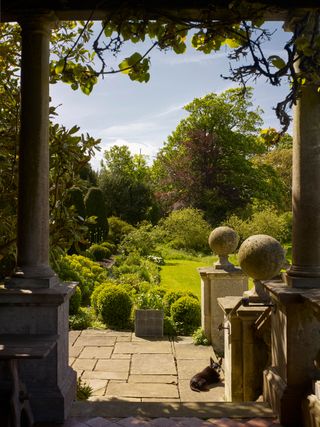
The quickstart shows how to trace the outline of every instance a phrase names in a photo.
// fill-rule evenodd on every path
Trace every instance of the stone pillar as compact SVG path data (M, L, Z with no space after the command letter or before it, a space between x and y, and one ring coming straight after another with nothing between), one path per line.
M275 308L271 317L271 367L264 372L264 399L268 402L279 417L282 425L290 427L299 427L303 425L301 407L303 400L311 393L313 381L316 375L314 362L317 358L319 349L320 313L320 293L318 289L300 291L289 287L282 283L272 281L265 284L272 298Z
M53 282L54 273L49 266L49 152L48 138L49 118L49 46L50 28L53 22L54 16L48 12L42 15L30 16L26 15L20 22L22 33L21 72L21 123L19 153L19 185L18 208L17 253L17 266L16 277L26 279L22 282L13 279L14 285L24 287L37 287L50 286Z
M217 300L225 315L224 321L225 369L225 400L235 402L246 402L255 400L262 394L263 378L263 371L267 365L268 357L268 348L261 335L258 331L257 319L266 312L267 307L244 307L239 304L241 298L237 297L224 297ZM268 316L259 324L260 330L267 330L270 332Z
M293 155L293 181L292 185L293 201L293 231L292 254L292 266L288 273L288 284L293 287L300 288L309 288L320 287L320 195L319 191L320 183L320 96L316 86L307 85L302 88L301 96L294 109L294 132Z
M19 368L22 379L25 383L30 397L30 402L36 422L62 423L68 414L75 396L76 388L76 374L68 365L68 323L69 301L76 284L61 284L49 265L49 147L48 143L49 107L49 35L54 16L50 13L33 15L26 11L20 22L22 33L21 98L21 129L19 155L18 234L17 241L18 256L17 261L18 266L15 276L7 280L4 287L0 287L0 334L29 335L49 335L57 337L56 345L46 358L35 361L19 361Z
M248 277L239 268L235 268L231 271L227 271L220 269L216 269L212 267L202 267L198 269L201 279L201 302L202 326L215 351L219 354L224 354L224 341L223 330L218 329L219 325L223 324L224 315L216 299L227 296L241 296L248 288Z

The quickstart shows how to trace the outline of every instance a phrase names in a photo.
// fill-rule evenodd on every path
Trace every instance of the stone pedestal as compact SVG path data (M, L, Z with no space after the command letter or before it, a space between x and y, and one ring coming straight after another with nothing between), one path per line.
M212 267L205 267L197 269L201 277L201 325L207 337L210 341L215 351L219 354L224 354L224 342L223 331L218 329L219 325L223 324L224 317L223 312L218 303L217 299L227 296L242 296L243 292L248 289L248 277L244 275L240 269L236 268L232 271L217 270Z
M318 375L314 362L317 358L320 346L320 289L307 289L290 288L280 281L271 281L264 284L269 292L275 307L271 317L271 367L264 372L264 398L278 415L282 424L287 427L297 427L303 425L301 407L304 398L312 392L313 378Z
M76 393L76 373L68 365L68 325L69 299L74 290L75 284L61 284L50 289L12 289L0 288L0 334L35 334L58 335L57 343L55 347L46 358L38 360L19 361L19 369L21 377L27 388L34 417L36 422L47 422L62 423L67 417Z
M263 371L267 365L268 357L268 347L261 337L261 328L269 330L267 317L263 325L256 321L266 312L267 308L263 307L245 307L241 306L235 310L236 307L241 299L240 297L226 297L224 298L219 298L218 302L225 315L224 328L225 380L225 401L240 402L254 401L262 394L263 378Z
M135 335L139 337L163 337L163 331L164 311L156 309L137 309L135 312Z

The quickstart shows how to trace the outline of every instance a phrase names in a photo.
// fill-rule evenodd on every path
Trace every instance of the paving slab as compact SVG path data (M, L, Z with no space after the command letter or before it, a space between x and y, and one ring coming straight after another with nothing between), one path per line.
M72 330L70 331L69 332L69 345L72 346L81 333L81 331L78 331Z
M179 398L179 395L177 386L168 384L156 384L134 383L118 383L110 381L107 388L106 396L135 397L156 397L160 399L163 398Z
M177 384L178 379L177 376L173 375L130 375L128 381L128 382L141 383L154 383L173 384Z
M77 357L82 358L103 359L108 359L110 358L113 351L113 347L100 346L102 347L94 346L85 346Z
M118 427L118 425L111 421L101 417L97 417L86 421L88 427Z
M102 396L105 394L107 385L108 384L108 380L94 379L87 378L83 381L92 388L92 396ZM80 377L83 378L83 377L84 376Z
M150 354L159 353L166 353L168 354L172 352L171 343L167 341L137 341L133 342L116 342L114 350L114 354L123 353L135 354L152 353Z
M116 340L116 336L100 335L89 335L91 334L83 335L81 334L76 340L74 344L74 345L81 346L114 346Z
M131 360L121 359L98 359L98 360L95 367L95 371L116 372L125 372L127 373L129 371L130 361Z
M129 354L125 354L117 353L116 354L112 353L111 358L112 359L131 359L131 357L132 355L128 353Z
M81 376L83 379L87 379L108 380L127 380L128 378L128 372L126 371L121 372L109 371L90 371L85 370Z
M202 370L207 366L209 365L209 359L208 361L203 359L198 360L186 359L177 359L176 361L177 365L177 369L179 380L182 379L189 380L196 374Z
M78 371L81 370L93 370L97 362L97 360L93 359L81 359L77 358L74 362L72 366L73 368L74 369Z
M69 356L72 357L79 357L80 354L84 347L85 346L81 346L75 345L74 346L70 346L69 349Z
M155 375L159 374L164 375L176 375L176 368L173 355L171 354L133 354L132 356L131 369L130 373L137 375L149 375L153 374Z
M196 346L191 343L174 343L174 349L175 355L177 359L192 359L196 362L194 363L197 364L197 360L206 359L209 365L210 356L211 357L215 357L211 346Z
M182 402L218 402L224 401L224 384L220 383L212 388L206 392L196 392L190 389L190 380L179 380L179 388L180 398Z

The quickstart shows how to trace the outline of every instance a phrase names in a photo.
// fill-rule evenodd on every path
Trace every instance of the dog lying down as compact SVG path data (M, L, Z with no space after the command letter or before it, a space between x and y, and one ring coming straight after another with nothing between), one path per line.
M222 363L222 358L219 359L218 363L214 362L210 356L210 365L205 368L200 372L193 376L190 381L190 388L194 391L198 392L203 391L208 391L210 387L209 386L213 384L219 383L221 380L220 376L222 369L221 367Z

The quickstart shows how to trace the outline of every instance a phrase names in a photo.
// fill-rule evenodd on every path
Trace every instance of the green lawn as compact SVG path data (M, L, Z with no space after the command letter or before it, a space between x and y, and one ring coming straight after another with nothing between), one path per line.
M188 290L192 292L200 298L201 290L200 285L201 281L197 268L212 266L215 261L216 263L217 257L212 256L196 257L192 259L165 259L165 265L161 269L161 285L169 289L176 290ZM237 261L235 256L230 256L230 261L236 265Z
M212 256L206 257L198 258L193 260L179 259L172 259L166 260L164 265L161 270L161 285L167 288L174 290L190 290L200 298L200 276L196 268L203 267L212 266L213 262L216 259Z

